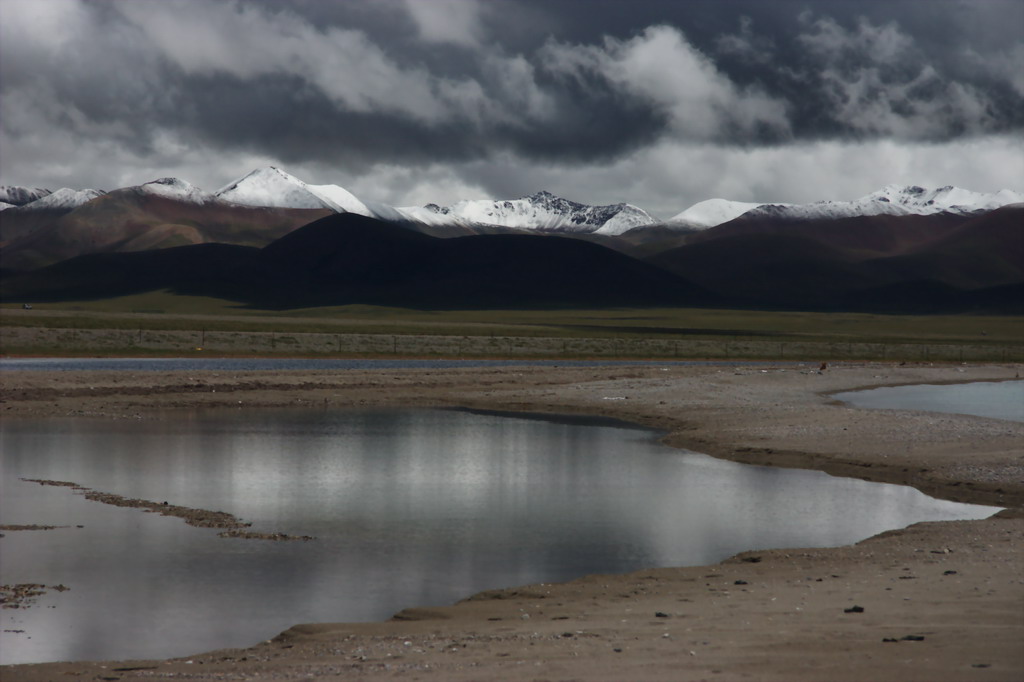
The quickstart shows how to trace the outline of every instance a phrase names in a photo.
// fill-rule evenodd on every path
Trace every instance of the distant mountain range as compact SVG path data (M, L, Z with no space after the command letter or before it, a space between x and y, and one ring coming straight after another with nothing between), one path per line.
M188 203L206 205L219 203L246 207L327 210L340 213L348 212L384 220L432 226L469 227L502 227L551 232L593 232L613 235L658 222L643 210L631 205L590 206L560 198L543 191L528 197L505 201L474 200L462 201L446 208L433 203L422 207L394 207L361 199L338 185L311 185L277 168L267 167L253 171L213 193L208 193L185 181L175 178L163 178L130 189ZM98 190L73 190L65 188L52 193L48 190L0 186L0 209L18 209L3 217L13 219L22 213L56 209L73 210L104 194Z
M704 229L744 216L755 218L769 217L791 220L814 220L876 215L929 215L939 213L972 215L1024 201L1024 193L1005 189L988 195L950 186L930 190L915 186L890 185L853 201L821 201L808 204L756 203L711 199L698 203L663 222L628 202L604 206L583 205L543 191L513 200L464 200L450 206L394 207L361 199L338 185L311 185L273 166L252 171L211 194L177 178L163 178L130 188L189 203L206 204L220 202L243 206L297 209L324 209L336 212L349 212L385 220L440 224L505 227L550 232L567 232L621 235L634 229L656 225ZM24 211L47 209L73 210L106 193L95 189L74 190L66 188L51 192L47 189L0 186L0 210L14 208Z
M345 301L433 306L534 305L662 304L919 311L960 310L1016 311L1022 307L1024 288L1024 194L1005 190L986 195L957 188L887 187L854 201L804 204L757 204L714 199L696 204L665 222L628 203L588 206L543 192L506 201L466 200L449 206L393 207L361 199L338 185L312 185L272 166L252 172L212 193L173 177L112 191L0 187L0 258L3 299L38 300L49 298L113 295L148 287L225 296L255 305L318 305Z
M703 228L712 227L742 217L754 220L768 218L792 221L825 220L870 216L932 215L946 213L963 216L977 215L1008 205L1024 203L1024 193L1004 190L991 194L983 194L951 186L930 190L916 186L889 185L877 191L852 201L822 201L806 204L768 203L761 204L712 199L698 203L667 221L668 224Z

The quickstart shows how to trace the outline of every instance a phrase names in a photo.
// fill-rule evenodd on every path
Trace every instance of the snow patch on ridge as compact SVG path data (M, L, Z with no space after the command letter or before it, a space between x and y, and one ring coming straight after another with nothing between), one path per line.
M666 221L670 225L677 225L696 228L708 228L737 218L741 215L762 205L757 203L731 201L718 198L703 201L696 204Z
M373 214L368 205L347 190L337 185L311 185L307 186L315 195L323 200L329 207L338 212L346 212L355 213L366 216L372 216Z
M44 210L73 210L98 197L104 195L104 191L92 189L76 190L68 188L62 188L18 208L25 211Z
M184 202L201 204L216 200L215 196L206 192L192 184L178 178L170 177L165 177L140 185L140 189L148 193Z

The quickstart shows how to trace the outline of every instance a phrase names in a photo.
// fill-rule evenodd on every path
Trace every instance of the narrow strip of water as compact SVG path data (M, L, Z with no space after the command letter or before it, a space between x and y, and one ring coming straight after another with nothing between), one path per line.
M461 368L539 366L556 367L591 367L631 365L678 366L733 366L753 364L763 365L765 361L694 361L603 360L525 360L449 359L313 359L290 358L0 358L0 371L194 371L199 370L222 371L309 370L437 369ZM779 366L796 366L797 362L778 362Z

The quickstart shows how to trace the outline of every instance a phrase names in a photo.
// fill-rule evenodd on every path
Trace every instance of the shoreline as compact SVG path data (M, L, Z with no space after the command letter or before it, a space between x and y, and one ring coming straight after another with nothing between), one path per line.
M4 372L1 413L6 417L158 418L162 409L311 406L335 408L389 406L465 408L508 413L610 418L664 431L666 444L745 463L815 469L828 473L909 485L944 499L1007 507L1008 511L983 521L919 524L837 549L749 551L712 566L652 569L622 576L583 577L568 583L496 590L441 609L407 609L386 623L300 625L243 653L216 653L150 664L165 678L213 679L269 673L276 679L304 679L314 667L333 679L394 679L415 673L424 679L731 679L753 673L758 679L1018 679L1024 676L1024 657L1016 646L1024 637L1022 564L1024 541L1024 425L968 416L858 409L835 404L829 394L881 385L1013 380L1021 365L932 366L855 363L834 365L822 375L816 369L763 364L734 366L642 366L309 371L215 372ZM4 680L33 680L112 669L89 663L52 663L3 667ZM117 671L119 679L151 679L154 673L138 669ZM544 619L522 617L555 604L564 612ZM799 595L804 605L780 612L780 603ZM932 576L929 569L954 561L972 569L948 568ZM826 585L832 589L832 599L807 601ZM890 571L913 571L915 579L897 581ZM867 622L879 637L862 638ZM634 616L647 605L647 619ZM844 613L855 605L866 611Z

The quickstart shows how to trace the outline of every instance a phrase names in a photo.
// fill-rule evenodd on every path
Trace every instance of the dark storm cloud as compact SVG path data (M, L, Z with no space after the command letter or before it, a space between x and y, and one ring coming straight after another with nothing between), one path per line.
M590 11L559 20L564 41L587 44L659 23L680 30L693 47L714 60L715 66L738 87L760 87L766 95L784 102L794 139L860 139L883 138L941 141L972 134L1018 131L1024 126L1024 46L1020 27L1024 26L1024 3L1008 0L872 2L856 1L788 2L694 0L684 3L625 3L597 0L587 3ZM735 136L735 143L750 142Z
M369 3L275 2L186 2L86 3L66 13L73 34L59 37L57 50L44 45L52 36L23 37L4 49L3 91L43 89L36 112L61 127L112 125L127 143L144 150L158 126L176 127L213 145L259 147L283 158L326 155L342 149L362 160L465 159L503 149L530 157L586 160L613 156L664 137L729 145L776 144L793 139L839 137L943 140L963 135L1020 130L1024 97L1013 81L1022 51L1008 27L1022 12L1020 3L562 2L403 2L387 0ZM459 32L443 32L459 16Z
M255 8L167 2L162 9L140 2L116 12L108 3L66 4L75 11L49 18L67 33L36 41L21 35L3 61L2 80L5 100L13 107L25 107L21 116L4 117L4 127L17 134L19 125L51 125L89 135L101 131L140 153L150 150L154 135L168 129L226 148L260 148L283 159L328 159L341 152L358 162L471 158L498 148L536 157L601 158L649 141L660 125L658 114L637 103L621 100L591 83L536 84L536 67L520 56L461 58L466 67L442 72L425 67L415 51L392 53L365 34L296 14L304 5ZM205 27L200 17L182 14L183 8L208 16ZM320 16L335 5L315 4ZM230 20L238 20L238 32L230 32Z
M376 180L396 186L419 181L401 169L431 169L434 186L460 191L481 186L499 196L513 187L533 191L538 168L574 187L615 187L651 167L663 174L644 186L690 182L675 157L751 159L774 165L781 149L811 160L815 147L856 144L885 148L889 159L906 159L908 146L955 144L1018 135L1024 127L1024 4L1016 0L795 1L731 0L376 0L334 2L320 0L0 0L0 169L5 177L32 166L32 182L89 177L101 165L146 173L197 169L220 182L249 169L239 163L280 163L355 177L385 167ZM208 170L212 158L229 171L227 178ZM586 174L569 181L569 167Z

